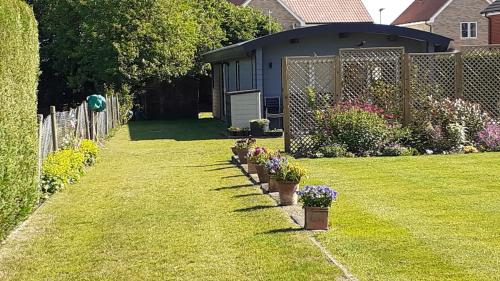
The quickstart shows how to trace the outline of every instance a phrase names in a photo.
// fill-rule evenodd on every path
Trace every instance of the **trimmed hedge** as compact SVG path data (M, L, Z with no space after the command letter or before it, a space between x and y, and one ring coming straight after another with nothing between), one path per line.
M37 98L36 93L39 70L39 57L37 24L32 10L23 0L0 0L0 156L0 240L4 238L13 227L30 213L38 200L37 159L38 148L36 110Z

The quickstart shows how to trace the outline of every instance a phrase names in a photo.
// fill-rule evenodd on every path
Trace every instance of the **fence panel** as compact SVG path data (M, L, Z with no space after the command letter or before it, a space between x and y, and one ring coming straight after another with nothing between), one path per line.
M311 137L311 132L315 127L314 115L310 106L310 99L313 98L319 99L319 106L327 106L333 104L336 97L335 92L335 77L337 57L291 57L286 59L286 71L288 78L284 80L286 90L285 94L288 98L288 104L284 104L288 107L288 115L284 122L288 122L289 147L291 152L295 154L302 154L311 151L316 145L314 141Z
M410 100L411 112L413 113L415 109L421 108L430 95L431 96L438 99L451 98L457 96L457 85L458 81L456 75L458 64L459 54L455 53L434 53L432 54L410 54L410 65L409 69L410 83Z
M500 118L500 45L493 45L489 46L468 46L462 47L463 73L463 94L465 99L481 105L483 109L487 111L496 118Z
M342 49L339 51L341 63L342 101L362 102L361 103L367 102L375 104L382 108L387 112L402 118L402 109L403 92L402 85L404 48L396 47L398 48L378 48Z

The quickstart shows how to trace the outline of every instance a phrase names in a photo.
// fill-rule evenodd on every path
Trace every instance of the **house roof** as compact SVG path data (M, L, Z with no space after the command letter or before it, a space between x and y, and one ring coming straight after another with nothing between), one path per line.
M205 53L201 56L205 62L212 63L243 57L255 50L262 47L298 38L304 38L310 36L316 36L327 35L333 33L365 33L389 35L393 35L427 42L432 45L441 50L447 50L452 39L435 34L414 29L397 26L383 25L368 23L334 23L330 24L318 25L285 31L228 46Z
M367 22L372 23L373 19L369 13L361 0L276 0L288 10L296 17L303 22L307 24L331 23L338 22ZM227 0L236 5L247 5L253 0Z
M497 0L491 4L485 9L480 13L482 14L487 14L500 12L500 0Z
M374 21L361 0L282 0L280 1L291 10L306 23L312 24L317 23L351 22L372 22Z
M417 22L428 21L450 0L416 0L391 24L397 25Z

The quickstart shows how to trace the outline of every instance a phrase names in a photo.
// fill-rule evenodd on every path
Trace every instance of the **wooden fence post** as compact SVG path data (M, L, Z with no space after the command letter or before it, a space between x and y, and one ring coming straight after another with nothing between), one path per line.
M402 72L403 79L402 83L403 101L403 124L404 126L408 125L411 119L411 90L410 73L411 67L410 69L411 59L409 53L405 53L403 57L403 74Z
M463 59L462 54L463 53L459 52L454 55L455 59L455 98L463 98L463 86L464 82L463 69Z
M51 127L52 131L52 140L53 150L54 152L58 150L58 144L57 127L56 110L55 106L50 106Z
M290 102L289 98L288 81L288 72L287 74L288 66L288 58L284 57L282 60L282 93L284 101L283 100L284 108L284 121L283 119L284 131L285 152L290 153L291 149L290 144L291 139L290 130L290 115L289 106Z
M117 116L118 124L121 125L120 108L120 106L118 96L116 99L117 109L116 108L117 113Z
M342 101L342 71L341 66L342 68L341 60L339 55L336 55L334 61L335 59L334 68L334 85L335 99L335 103L338 104Z
M41 172L43 157L42 152L43 152L42 148L43 140L43 121L44 119L42 114L38 114L38 127L39 125L38 132L38 142L39 146L38 153L38 177L40 180L41 176Z
M85 126L85 133L86 139L91 139L90 129L89 122L88 110L87 103L84 101L82 105L83 105L84 120Z

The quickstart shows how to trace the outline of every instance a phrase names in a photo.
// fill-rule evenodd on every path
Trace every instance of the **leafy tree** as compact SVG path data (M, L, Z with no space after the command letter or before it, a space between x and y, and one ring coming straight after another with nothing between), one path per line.
M55 93L60 100L61 91L66 87L69 92L86 94L108 90L112 92L136 92L141 90L148 81L166 81L185 75L205 75L209 67L201 61L201 54L210 50L267 34L270 30L277 31L279 25L253 9L237 7L225 0L41 0L26 0L33 5L39 23L42 63L41 67L43 72L40 91L42 97Z

